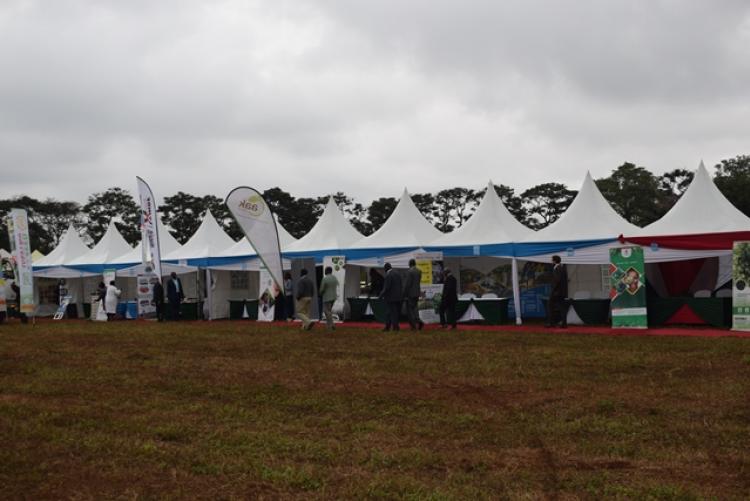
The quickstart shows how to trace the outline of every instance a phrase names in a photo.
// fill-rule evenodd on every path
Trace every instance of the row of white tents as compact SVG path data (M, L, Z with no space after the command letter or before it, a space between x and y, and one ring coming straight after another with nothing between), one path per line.
M701 163L688 190L663 218L643 228L635 227L617 214L602 195L588 172L575 200L559 219L542 230L534 231L521 224L509 213L490 183L483 199L470 219L454 232L444 234L433 227L419 211L405 189L390 218L373 235L363 236L347 221L331 198L315 226L298 241L279 225L280 242L287 269L290 258L312 258L319 264L325 256L346 255L348 270L344 294L351 297L359 294L360 274L356 267L382 267L385 261L402 268L417 253L426 251L441 252L452 267L460 267L465 260L510 260L513 266L515 311L520 311L517 261L548 262L553 254L559 254L569 265L606 265L609 261L609 249L625 242L636 242L644 247L647 262L673 261L706 257L723 257L722 274L727 275L726 261L731 251L722 235L730 235L733 239L750 238L750 219L737 209L722 195ZM180 245L162 225L159 232L164 272L196 273L195 287L187 292L195 297L211 296L210 317L219 319L228 315L227 299L240 295L244 298L257 296L257 276L247 280L247 290L237 290L237 284L232 284L231 272L258 271L258 258L246 239L236 242L230 238L208 211L197 231L184 245ZM106 269L114 269L119 277L134 277L143 270L140 247L131 248L112 223L100 241L90 250L71 226L54 250L34 264L35 277L62 278L79 281L77 302L81 302L92 292ZM657 244L676 236L686 237L673 247ZM593 281L599 272L595 267L590 274L581 273L582 281Z

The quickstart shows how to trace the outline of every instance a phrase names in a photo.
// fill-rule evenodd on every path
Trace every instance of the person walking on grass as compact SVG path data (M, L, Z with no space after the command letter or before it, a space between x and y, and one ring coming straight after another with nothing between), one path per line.
M297 292L296 297L297 301L296 308L297 316L302 322L302 330L311 330L314 324L310 318L311 312L312 298L314 294L314 285L312 281L308 276L308 272L306 269L302 269L300 273L300 278L297 283Z
M400 331L399 321L399 317L403 299L403 290L401 277L397 271L393 269L390 263L385 263L384 268L386 273L382 290L380 294L380 298L385 300L387 305L386 322L383 330L384 332L392 330L395 331Z
M333 274L333 268L329 266L325 268L324 276L320 285L319 292L322 298L323 307L326 320L326 326L327 330L334 330L333 314L332 309L335 302L338 297L337 291L339 284L337 279Z
M417 268L415 259L410 259L409 264L409 269L407 273L404 290L406 298L406 306L407 314L411 331L422 330L424 324L419 317L418 303L421 292L421 271Z

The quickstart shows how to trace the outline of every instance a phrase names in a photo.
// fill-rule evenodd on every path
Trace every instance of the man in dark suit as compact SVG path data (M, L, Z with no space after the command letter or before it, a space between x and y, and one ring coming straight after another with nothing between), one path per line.
M164 289L160 281L156 281L153 286L153 301L156 311L156 317L159 322L164 321Z
M421 292L421 271L417 268L415 259L410 259L409 264L409 268L405 282L404 293L406 297L406 308L411 330L421 330L424 324L419 317L418 302Z
M568 295L568 280L566 268L561 262L561 257L555 254L552 258L553 265L551 291L548 303L548 314L546 326L551 327L558 325L563 328L567 328L567 310L566 299Z
M456 312L456 306L458 301L457 288L457 281L450 269L444 269L444 278L443 291L439 311L441 325L444 329L449 323L452 329L456 329L457 325Z
M385 300L387 307L387 313L385 325L383 331L387 331L391 330L400 331L399 322L399 316L403 299L403 290L401 277L397 271L393 269L390 263L385 263L384 268L386 273L383 286L383 290L381 291L380 298Z
M175 272L171 272L170 278L167 282L167 297L169 305L170 319L173 320L179 320L180 316L180 305L185 296L184 295L184 290L181 281Z

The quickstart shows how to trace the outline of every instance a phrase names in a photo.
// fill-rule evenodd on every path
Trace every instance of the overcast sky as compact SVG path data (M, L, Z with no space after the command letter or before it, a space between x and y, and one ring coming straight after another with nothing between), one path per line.
M676 168L695 169L702 158L710 168L721 159L750 153L750 3L744 0L504 1L376 0L265 1L131 0L1 0L0 11L0 199L20 194L85 202L87 195L116 185L136 192L135 175L146 178L158 198L181 191L224 197L234 186L249 185L262 190L276 185L298 197L343 191L364 204L380 196L398 196L406 185L411 192L431 192L454 186L482 188L489 179L522 190L542 182L557 181L577 190L587 169L600 178L627 160L659 173Z

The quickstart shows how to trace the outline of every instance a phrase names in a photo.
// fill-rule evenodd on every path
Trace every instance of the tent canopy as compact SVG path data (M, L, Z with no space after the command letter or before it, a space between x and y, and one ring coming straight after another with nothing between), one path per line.
M494 185L490 180L485 194L476 211L462 226L450 233L443 234L430 244L428 250L442 251L444 255L467 256L484 253L483 250L494 255L501 253L500 247L504 246L507 253L512 254L512 246L508 244L524 239L535 232L520 223L507 209L494 189ZM480 246L479 253L474 247ZM482 246L490 247L482 250Z
M384 225L371 235L363 238L351 245L351 250L346 254L356 259L371 257L375 255L384 255L395 254L405 250L425 247L434 241L443 234L424 218L405 189L395 209Z
M708 250L715 249L731 249L734 241L750 239L750 219L730 203L715 185L702 161L689 187L672 208L662 218L643 228L633 232L624 234L623 240L646 246L656 245L667 248L678 249Z
M297 257L315 255L323 253L331 254L331 252L337 254L348 248L356 242L360 241L363 237L347 220L341 212L332 197L329 197L324 212L310 231L304 236L285 248L285 254Z
M47 255L33 263L33 268L55 267L70 265L73 261L91 251L83 242L72 224L70 224L57 246Z
M114 262L117 258L131 252L133 249L124 239L115 225L114 221L111 221L105 233L96 245L90 250L84 254L70 262L69 266L81 271L100 272L105 269L107 264Z
M229 237L219 225L209 210L206 214L201 224L192 237L180 248L162 257L162 261L176 261L195 266L207 266L211 264L211 258L220 256L222 252L235 244L234 240Z
M525 238L515 245L515 255L520 257L545 256L557 253L575 253L576 249L599 245L615 241L620 234L638 232L638 227L628 222L615 211L603 196L588 171L580 190L568 209L555 222Z

